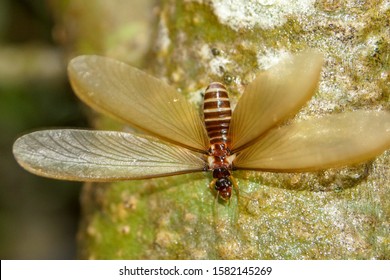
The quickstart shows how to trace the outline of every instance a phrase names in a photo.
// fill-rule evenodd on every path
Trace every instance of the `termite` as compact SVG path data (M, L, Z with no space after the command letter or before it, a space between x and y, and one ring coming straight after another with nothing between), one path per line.
M14 155L21 166L35 174L57 179L84 181L115 181L152 178L192 172L211 171L214 177L209 187L224 201L230 201L233 188L239 190L232 171L238 169L279 172L305 172L353 164L368 160L380 154L390 147L390 113L383 111L369 111L359 110L284 124L288 118L295 115L316 91L322 66L322 56L314 53L307 53L294 56L259 74L246 88L233 111L224 85L214 82L207 87L204 100L204 116L199 115L196 109L176 90L162 81L122 62L101 56L79 56L70 61L68 71L72 87L80 99L96 110L115 117L136 128L143 130L150 135L124 132L65 129L37 131L20 137L13 146Z

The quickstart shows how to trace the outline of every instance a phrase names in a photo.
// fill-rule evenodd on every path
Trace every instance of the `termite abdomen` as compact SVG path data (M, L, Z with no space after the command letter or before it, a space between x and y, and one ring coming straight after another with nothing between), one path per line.
M223 143L228 144L229 140L227 135L228 135L229 128L231 117L231 113L230 103L226 89L221 83L214 82L209 85L206 90L204 98L204 119L206 127L207 132L209 137L210 144Z

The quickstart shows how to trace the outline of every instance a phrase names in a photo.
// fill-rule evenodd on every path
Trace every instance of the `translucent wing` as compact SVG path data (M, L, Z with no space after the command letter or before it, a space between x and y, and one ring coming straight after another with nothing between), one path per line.
M287 118L293 116L312 96L315 92L320 75L322 63L322 56L314 53L308 53L294 56L291 60L286 60L267 71L259 74L252 83L248 85L245 91L239 100L233 114L229 131L232 143L232 148L233 152L241 149L249 144L264 133L264 132L278 124Z
M13 149L14 154L20 165L29 171L38 175L59 179L83 181L108 181L156 177L203 170L205 163L202 154L165 142L153 137L136 135L128 133L104 131L72 130L46 130L31 133L20 137L15 143Z
M97 56L79 56L70 61L68 68L71 83L77 95L82 100L94 109L118 118L136 127L165 139L196 150L208 150L208 140L204 125L197 111L186 99L173 88L162 81L124 63L109 58Z
M252 146L242 151L234 161L234 167L241 169L252 169L284 172L309 171L352 164L371 159L390 147L390 113L370 111L357 111L353 112L327 116L322 118L303 121L279 128L272 129Z

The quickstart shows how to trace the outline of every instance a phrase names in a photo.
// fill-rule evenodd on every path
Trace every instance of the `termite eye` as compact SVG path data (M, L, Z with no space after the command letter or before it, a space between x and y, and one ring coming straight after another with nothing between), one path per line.
M232 183L228 179L224 178L221 178L217 180L215 185L215 189L218 191L223 191L223 192L227 191L227 189L232 187Z

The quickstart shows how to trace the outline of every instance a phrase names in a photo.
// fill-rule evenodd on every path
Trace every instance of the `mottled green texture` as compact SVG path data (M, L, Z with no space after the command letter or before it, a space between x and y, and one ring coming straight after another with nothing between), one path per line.
M214 242L215 236L212 228L214 215L213 210L214 200L207 187L209 179L200 174L196 175L192 174L160 179L128 182L115 184L115 188L106 186L86 186L82 200L84 205L88 205L86 216L91 219L82 230L84 242L89 245L86 253L91 258L140 258L144 259L157 258L207 258L211 256L217 257L215 252L207 252L198 244ZM94 196L91 201L91 192Z
M235 197L229 206L217 203L208 188L211 175L192 174L149 180L98 185L87 184L82 199L84 216L80 232L80 257L103 259L117 258L136 259L390 259L390 188L389 151L371 162L348 168L327 170L322 172L297 174L279 174L243 171L235 173L242 194L237 207ZM146 64L149 71L180 88L196 103L199 99L199 90L213 80L227 82L234 104L248 82L252 80L256 72L268 68L276 62L279 56L312 48L324 54L325 63L318 92L296 118L307 118L359 108L389 110L389 33L390 6L383 1L317 1L304 13L289 12L266 27L256 24L239 27L237 22L231 25L215 13L216 2L223 6L223 1L182 1L166 0L161 2L158 15L156 34ZM261 5L261 1L249 1L251 5ZM95 21L104 18L100 15Z

